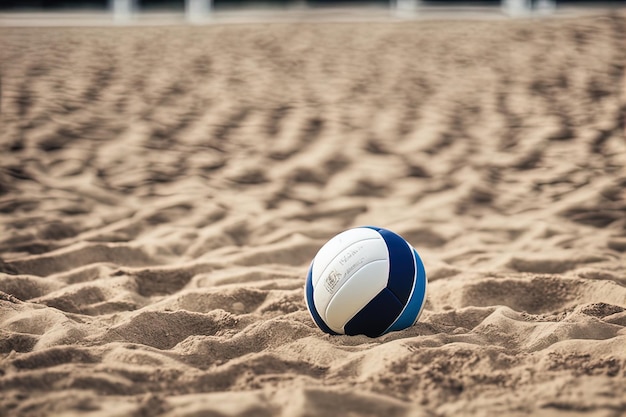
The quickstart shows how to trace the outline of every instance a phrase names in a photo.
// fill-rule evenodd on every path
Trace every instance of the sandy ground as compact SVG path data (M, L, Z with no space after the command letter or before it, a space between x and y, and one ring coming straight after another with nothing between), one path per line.
M624 78L626 18L614 14L553 20L213 25L202 27L107 28L0 28L1 95L0 157L0 415L127 416L448 416L471 415L617 416L626 414L626 148L624 137ZM400 232L423 256L430 281L427 307L415 327L376 338L325 335L312 324L303 300L303 285L308 263L322 244L344 228L371 223Z

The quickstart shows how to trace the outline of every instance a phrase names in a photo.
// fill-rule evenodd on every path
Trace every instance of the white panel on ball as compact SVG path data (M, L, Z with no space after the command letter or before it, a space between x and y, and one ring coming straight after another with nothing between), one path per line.
M340 233L328 241L320 250L317 254L314 260L312 275L313 284L315 287L323 272L333 260L349 246L359 241L369 239L381 239L380 234L374 230L367 228L355 228Z
M382 237L378 234L378 238L370 239L360 240L350 245L336 255L327 266L320 274L320 278L314 288L314 302L319 314L324 318L327 306L333 296L357 271L371 262L383 260L388 264L388 252L386 244ZM367 285L367 282L361 285Z
M368 263L360 269L342 286L339 289L330 301L326 310L325 318L326 322L331 329L338 333L344 333L344 326L351 319L381 291L386 287L389 274L389 261L386 259Z

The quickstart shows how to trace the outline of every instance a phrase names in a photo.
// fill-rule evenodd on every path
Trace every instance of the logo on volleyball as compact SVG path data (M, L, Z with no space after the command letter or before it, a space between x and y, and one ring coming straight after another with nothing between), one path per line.
M325 280L325 287L329 293L333 292L337 284L341 278L341 274L334 270L332 270L328 275Z

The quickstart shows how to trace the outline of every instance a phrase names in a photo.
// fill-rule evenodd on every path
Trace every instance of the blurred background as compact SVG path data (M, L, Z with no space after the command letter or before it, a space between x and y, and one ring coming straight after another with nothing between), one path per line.
M1 0L0 5L0 11L14 11L18 12L29 11L68 11L73 10L104 11L113 8L115 3L133 3L136 11L149 12L159 11L168 12L184 12L186 0L29 0ZM407 0L214 0L205 2L213 9L247 7L257 8L276 7L280 8L293 7L366 6L366 5L393 6L396 2L401 3ZM497 7L505 3L518 4L526 4L530 7L538 7L543 3L566 7L572 6L587 7L595 7L618 6L626 4L625 0L604 0L600 1L578 0L561 0L557 1L545 0L483 0L431 0L425 1L409 0L410 3L424 7L452 6L459 7ZM190 5L195 0L187 1Z

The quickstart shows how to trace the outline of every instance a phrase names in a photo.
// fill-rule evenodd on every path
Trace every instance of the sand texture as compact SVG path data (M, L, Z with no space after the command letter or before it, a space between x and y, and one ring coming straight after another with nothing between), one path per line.
M626 414L626 148L623 129L626 17L615 14L560 19L213 25L198 27L99 28L0 28L1 91L0 148L0 416L122 416L617 416ZM302 288L309 263L323 242L346 228L365 224L387 227L403 235L421 254L429 276L428 301L420 321L413 328L376 338L325 335L315 327L305 307Z

